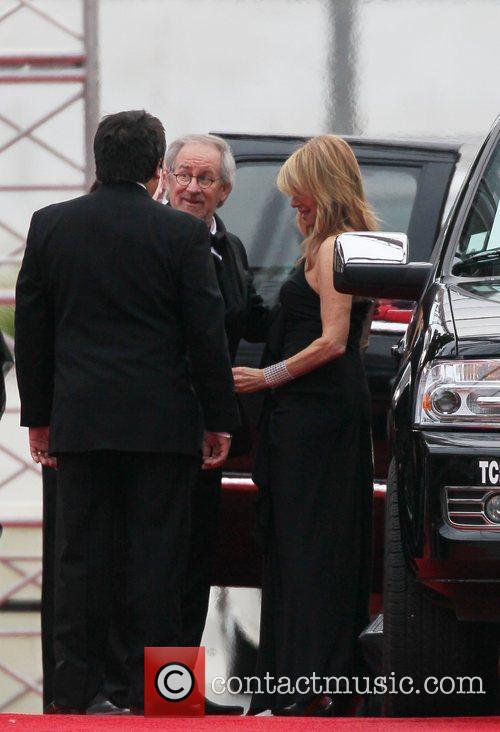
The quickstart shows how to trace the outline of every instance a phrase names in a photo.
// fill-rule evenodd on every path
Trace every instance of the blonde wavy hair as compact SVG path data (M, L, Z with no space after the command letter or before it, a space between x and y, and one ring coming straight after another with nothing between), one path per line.
M335 236L346 231L371 231L377 228L376 218L365 198L361 174L357 160L350 146L341 138L335 135L321 135L311 139L292 154L283 165L278 173L277 184L280 191L289 196L300 195L310 195L318 206L314 227L305 227L297 212L297 224L305 238L302 244L302 255L299 261L305 260L306 270L314 266L319 249L323 241L330 236Z

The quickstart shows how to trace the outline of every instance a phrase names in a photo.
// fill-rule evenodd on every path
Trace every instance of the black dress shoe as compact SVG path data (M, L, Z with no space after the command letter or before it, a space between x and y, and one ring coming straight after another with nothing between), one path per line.
M336 715L336 711L334 701L332 697L327 695L319 695L310 700L295 702L287 706L273 710L273 716L309 716L328 717Z
M243 715L244 709L242 706L236 705L226 705L218 704L205 698L205 715L230 715L232 716Z
M82 715L86 714L86 710L81 708L72 707L58 704L53 700L44 710L44 714L65 714Z
M130 715L130 709L123 707L119 707L114 704L101 693L99 692L91 701L86 710L86 715Z

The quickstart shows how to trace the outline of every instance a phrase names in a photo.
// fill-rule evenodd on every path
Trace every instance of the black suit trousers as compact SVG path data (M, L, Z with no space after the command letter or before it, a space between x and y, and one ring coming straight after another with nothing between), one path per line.
M216 535L221 494L222 470L199 471L192 491L191 514L191 536L188 554L188 562L183 585L181 606L182 622L182 646L200 646L207 615L211 583L212 560ZM117 516L115 512L115 551L113 563L113 603L109 637L107 642L101 691L116 704L123 707L128 704L129 679L126 667L127 652L126 648L127 632L126 614L124 610L124 595L126 576L123 558L123 545L120 541L120 533L123 529L123 516ZM49 468L43 468L43 539L42 628L43 695L44 708L54 699L53 682L55 665L53 648L55 524L57 479L57 472Z
M53 682L55 663L53 645L54 599L54 584L55 570L54 566L55 548L55 526L56 506L57 472L51 468L44 467L42 471L43 477L43 536L42 569L41 625L42 664L43 670L43 703L44 709L54 698Z
M143 706L143 650L145 646L181 646L182 634L180 611L181 588L187 560L190 517L190 494L199 463L195 457L175 454L108 451L93 451L86 453L64 453L58 456L58 469L56 511L54 617L54 642L55 670L53 686L54 698L57 703L74 707L85 707L99 690L102 682L113 596L115 558L117 553L123 557L124 564L128 665L130 680L130 703L135 706ZM123 528L118 537L117 527Z
M54 648L54 630L55 530L57 483L57 470L44 467L42 471L43 477L43 534L41 620L41 635L43 682L43 708L47 707L54 698L54 673L55 669ZM127 635L124 591L126 574L123 555L124 546L120 539L120 532L123 531L124 516L115 516L117 523L115 527L116 536L113 572L113 609L104 665L104 677L101 692L118 706L126 707L129 700L129 680L127 668L127 656L126 639Z

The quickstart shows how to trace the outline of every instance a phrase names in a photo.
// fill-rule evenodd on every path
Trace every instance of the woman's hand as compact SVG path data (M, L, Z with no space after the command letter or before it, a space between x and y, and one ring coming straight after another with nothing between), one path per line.
M249 393L259 391L267 388L262 369L251 368L247 367L236 367L232 369L235 386L235 391L238 393Z

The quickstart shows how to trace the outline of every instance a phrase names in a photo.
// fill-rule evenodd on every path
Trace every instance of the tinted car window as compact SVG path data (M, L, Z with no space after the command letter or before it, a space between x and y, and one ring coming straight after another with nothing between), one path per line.
M366 165L361 164L361 170L363 177L366 197L372 206L379 222L379 226L381 230L407 233L417 191L420 168L386 166Z
M267 161L263 162L243 164L238 167L235 186L221 213L226 227L241 238L247 251L250 265L254 273L256 289L267 302L274 303L279 285L293 267L300 253L300 235L295 224L295 215L289 204L287 197L280 193L276 186L276 176L283 161Z
M490 161L479 185L457 247L453 273L474 276L479 273L485 276L498 274L500 265L500 143Z
M241 238L247 250L250 265L254 273L256 288L270 305L275 302L280 285L292 268L300 253L301 236L295 224L295 212L290 206L289 198L280 193L276 186L276 177L282 160L241 163L238 167L235 187L221 213L226 227ZM420 167L361 164L366 194L379 220L381 229L407 232L417 191Z

